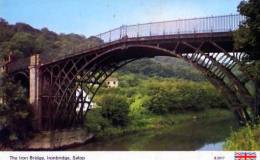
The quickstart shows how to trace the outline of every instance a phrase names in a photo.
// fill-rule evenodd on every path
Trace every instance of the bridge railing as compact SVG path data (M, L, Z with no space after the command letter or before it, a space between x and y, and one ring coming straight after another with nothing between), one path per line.
M181 34L203 33L218 32L228 32L236 30L239 26L245 19L245 17L241 15L237 14L235 15L231 15L217 16L198 18L187 19L183 19L168 21L148 23L143 24L131 25L124 25L118 28L100 34L96 36L104 41L105 43L110 42L124 38L134 38L152 36L168 35Z
M183 34L209 33L216 32L228 32L236 30L239 26L246 18L241 15L237 14L235 15L213 16L209 17L186 19L181 19L169 21L157 22L141 24L133 25L124 25L120 27L114 29L100 34L95 36L105 41L103 43L107 43L126 38L134 38L154 36L172 35ZM69 54L55 58L51 57L41 58L42 65L53 62L81 53L87 49L91 48L73 48L68 52ZM23 68L28 62L28 58L24 58L24 60L19 60L19 64L16 62L12 62L8 64L10 70L15 70L22 66Z

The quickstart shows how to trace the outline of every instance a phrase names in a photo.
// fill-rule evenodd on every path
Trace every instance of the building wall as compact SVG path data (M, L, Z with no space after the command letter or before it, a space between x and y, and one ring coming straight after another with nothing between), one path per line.
M106 86L109 88L117 88L118 86L118 80L109 80L107 81L106 82Z

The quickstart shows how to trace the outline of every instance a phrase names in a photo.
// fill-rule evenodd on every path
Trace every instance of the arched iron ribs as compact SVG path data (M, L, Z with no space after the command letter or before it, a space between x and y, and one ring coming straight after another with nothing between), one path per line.
M127 44L123 44L123 45L108 51L104 50L98 52L94 54L85 54L68 59L42 68L43 72L42 108L43 116L42 118L44 129L60 129L64 128L77 127L83 124L87 112L95 95L100 87L109 76L120 67L134 60L148 56L146 55L140 55L133 57L124 57L121 59L115 59L112 53L120 47L122 54L127 48ZM179 41L174 47L174 51L164 48L159 45L151 45L147 44L147 48L160 50L162 52L167 52L165 55L181 58L192 64L205 75L210 82L219 89L234 112L240 123L244 123L255 119L246 109L253 104L254 100L245 86L245 83L253 79L245 73L246 78L242 79L236 76L234 72L234 68L240 68L243 73L243 60L247 55L243 53L228 53L216 43L212 41L205 41L196 46L187 42ZM203 51L203 46L206 44L218 49L219 53L208 53ZM190 53L177 53L180 46L181 45L194 51ZM251 108L253 113L255 112L255 108Z
M199 51L195 54L198 58L194 60L201 61L202 65L204 60L208 60L211 62L212 66L211 68L207 68L213 71L212 72L216 73L217 76L224 79L229 79L230 83L228 85L235 89L236 89L236 93L243 99L243 103L246 103L246 105L251 106L252 106L254 100L253 99L246 88L245 87L239 79L234 75L232 71L231 71L235 64L230 57L231 56L227 56L227 54L223 53L222 57L219 53L212 54L208 54L204 53L201 49L197 48L186 42L183 42L183 44L193 49Z
M186 55L182 57L185 58L183 59L193 64L194 67L200 71L201 71L211 84L217 88L221 93L225 99L231 110L235 112L234 113L238 120L240 124L244 124L251 121L251 119L245 107L241 103L234 92L223 82L223 79L221 79L215 75L212 71L208 70L206 67L201 65L197 63L191 62L191 57L187 57Z
M180 54L180 57L183 57L187 61L191 63L206 76L209 81L219 89L220 89L221 93L225 96L228 103L232 108L231 109L235 111L235 115L239 118L240 123L244 123L253 120L248 113L245 106L252 106L253 99L241 81L232 73L232 69L237 65L237 60L229 54L223 52L221 57L219 53L205 53L201 51L204 42L201 43L199 47L192 46L192 45L186 42L181 43L193 49L194 49L194 53L186 54Z
M51 86L49 92L45 92L45 96L41 97L48 97L44 101L48 102L45 109L43 108L44 115L49 115L47 119L43 117L43 123L46 123L44 129L58 129L74 127L80 126L84 123L84 118L97 91L107 78L116 70L122 66L139 58L133 58L115 62L110 60L114 57L110 56L105 57L100 59L90 67L87 65L82 65L91 61L88 59L84 59L85 63L81 60L76 60L74 65L72 65L71 61L64 64L53 66L50 70L50 67L44 69L44 73L45 77L48 77L47 83ZM81 70L81 72L77 71Z
M86 84L82 90L83 91L84 90L85 91L85 95L81 98L82 100L80 101L80 97L79 95L76 99L76 103L73 104L79 104L83 104L80 107L80 112L76 113L75 111L73 115L72 113L69 119L70 119L69 125L70 127L74 125L75 124L83 124L84 118L86 115L92 101L98 90L107 78L115 71L125 65L137 59L128 59L130 60L126 60L119 63L112 64L108 64L108 65L104 67L104 66L98 68L99 71L95 71L98 73L94 78L90 78L94 80L94 81L89 82L89 77L88 77L84 75L80 78L79 82L82 84ZM87 107L86 111L83 111L84 104L87 104L88 107ZM74 112L76 108L76 105L74 105L72 108L72 109ZM82 95L83 93L84 92L80 93ZM88 101L87 99L88 97Z

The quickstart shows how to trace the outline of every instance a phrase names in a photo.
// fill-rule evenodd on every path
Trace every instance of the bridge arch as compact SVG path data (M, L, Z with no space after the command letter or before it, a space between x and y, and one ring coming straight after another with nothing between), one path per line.
M11 78L16 82L22 86L25 91L25 95L29 100L29 73L26 71L21 71L14 73Z
M30 76L30 101L35 115L36 128L43 129L51 129L66 128L79 125L83 123L84 117L83 109L84 104L89 104L104 81L108 77L117 69L130 62L144 57L165 56L175 57L183 59L191 64L205 75L210 82L220 90L241 122L253 120L260 116L260 109L253 97L258 93L253 93L247 85L255 81L254 77L248 74L245 69L247 54L244 52L234 52L233 48L233 33L246 18L240 15L228 15L221 16L185 19L162 22L149 23L134 25L122 26L100 34L95 37L104 43L95 47L68 51L66 56L55 59L37 55L11 62L6 65L7 71L11 74L21 70L29 70ZM92 95L90 99L83 95ZM88 94L84 94L83 90L86 90Z
M171 49L165 48L157 44L136 44L120 43L106 50L98 52L94 54L83 54L72 59L65 60L43 68L43 75L48 83L49 87L43 87L46 88L51 88L45 93L44 97L49 97L43 101L47 101L46 105L52 108L43 110L44 115L49 119L43 118L43 122L49 121L45 124L45 128L65 128L80 125L84 122L84 118L87 112L84 112L83 108L85 104L89 107L96 93L104 82L114 71L131 62L145 57L166 56L181 58L190 63L197 69L202 72L205 77L226 97L226 101L234 112L240 122L243 123L252 119L247 111L248 101L240 99L241 93L238 92L238 88L241 90L246 90L241 86L233 86L228 84L227 81L239 81L239 79L230 79L234 76L230 71L237 65L233 59L237 58L229 54L223 54L221 58L217 57L218 53L210 53L202 51L205 43L211 43L207 41L202 42L195 45L187 42L178 41ZM218 59L223 59L223 56L227 63L223 63ZM186 54L182 52L186 50ZM86 97L90 95L90 99Z

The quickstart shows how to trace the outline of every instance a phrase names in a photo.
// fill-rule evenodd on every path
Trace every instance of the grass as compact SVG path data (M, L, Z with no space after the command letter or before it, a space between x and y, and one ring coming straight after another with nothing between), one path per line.
M259 125L257 126L247 126L242 128L236 132L233 132L229 138L225 141L224 148L226 150L260 150L260 127Z
M143 115L136 115L131 117L131 123L126 127L115 127L109 126L103 129L103 130L96 133L96 137L99 138L105 139L117 136L122 136L127 135L132 133L136 133L148 130L159 129L167 128L171 127L171 128L175 127L177 128L183 125L192 121L204 120L203 123L207 123L210 119L210 123L214 122L215 121L220 121L222 118L223 120L227 118L228 117L233 116L231 112L227 110L215 109L211 109L201 112L190 112L174 114L160 115L149 115L151 114Z

